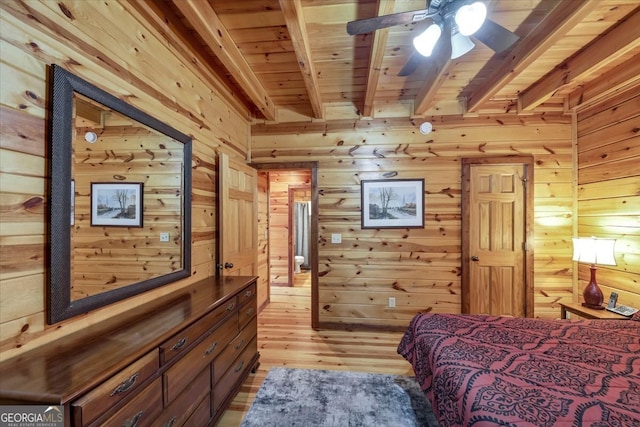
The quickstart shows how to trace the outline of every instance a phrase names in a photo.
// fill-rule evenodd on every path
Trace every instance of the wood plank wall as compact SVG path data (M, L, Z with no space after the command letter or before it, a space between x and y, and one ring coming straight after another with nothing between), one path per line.
M578 146L578 236L583 237L615 238L616 266L598 266L597 279L607 301L612 290L619 294L618 304L640 307L640 85L603 102L580 111L577 116ZM582 291L590 279L589 264L579 264L578 271L579 280L576 294L582 299Z
M571 242L574 213L572 139L571 117L565 116L500 116L469 118L433 119L434 132L425 136L417 131L420 122L399 119L321 123L307 123L252 126L252 159L253 163L319 161L319 303L321 324L341 324L383 327L405 327L412 316L419 311L460 313L461 235L461 157L530 154L535 157L534 186L535 317L559 318L559 301L572 301L572 247ZM365 230L360 229L360 180L386 178L425 178L425 229ZM331 244L331 233L342 233L342 244ZM397 308L387 308L388 297L396 297Z
M192 62L184 58L185 53L165 41L161 32L152 27L136 8L136 3L123 2L113 7L110 2L85 1L71 2L23 2L4 0L0 3L0 48L2 52L0 96L0 210L1 214L0 243L0 359L5 359L136 307L143 302L195 281L215 274L216 172L216 149L245 159L249 140L249 112L236 110L226 100L228 95L218 91L219 84L202 75ZM46 124L48 99L47 66L53 62L193 137L192 192L192 274L190 278L94 312L51 326L46 324L45 305L47 254L48 147Z
M270 256L269 260L270 272L270 285L285 286L290 286L289 261L291 251L289 242L290 238L289 220L290 216L289 195L290 188L294 188L310 184L310 171L297 170L293 171L268 171L269 179L269 240Z

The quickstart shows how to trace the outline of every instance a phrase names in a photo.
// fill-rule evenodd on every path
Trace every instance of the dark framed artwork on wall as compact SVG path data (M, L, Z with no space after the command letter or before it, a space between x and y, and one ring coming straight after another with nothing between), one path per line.
M365 180L361 182L361 228L424 228L424 179L385 179L383 180Z
M139 227L143 227L143 183L91 183L91 226L108 226Z

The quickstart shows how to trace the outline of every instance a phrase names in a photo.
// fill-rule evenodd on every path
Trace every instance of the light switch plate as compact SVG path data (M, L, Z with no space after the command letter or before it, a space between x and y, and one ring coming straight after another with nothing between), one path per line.
M331 236L331 243L338 244L342 242L342 238L341 234L337 233L333 233Z

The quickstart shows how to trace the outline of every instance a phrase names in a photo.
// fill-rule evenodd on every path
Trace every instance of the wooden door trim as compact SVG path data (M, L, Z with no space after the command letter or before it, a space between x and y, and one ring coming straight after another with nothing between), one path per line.
M524 165L524 178L527 184L524 188L525 216L524 220L525 236L524 274L525 288L525 317L534 317L534 288L533 273L534 251L533 243L534 205L534 157L527 155L497 156L462 158L462 192L461 199L462 227L461 257L462 255L461 309L462 313L470 313L470 259L469 244L470 214L469 210L470 186L470 166L475 165L492 165L515 164Z
M310 184L311 188L312 211L311 224L311 240L312 244L310 250L311 284L311 326L314 330L319 328L319 311L318 266L318 200L318 174L319 162L315 161L310 162L272 163L252 163L251 166L258 170L266 171L271 170L310 170L311 174L311 180Z

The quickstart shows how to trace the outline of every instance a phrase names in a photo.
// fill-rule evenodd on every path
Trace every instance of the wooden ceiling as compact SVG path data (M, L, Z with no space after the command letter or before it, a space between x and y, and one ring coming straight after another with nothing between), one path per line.
M258 122L317 121L350 118L423 117L492 114L530 114L567 112L577 105L593 101L620 87L638 83L640 72L640 3L635 0L486 0L489 18L521 37L508 51L497 54L477 40L472 51L438 69L427 59L416 72L405 78L397 75L413 52L412 40L429 22L396 26L365 35L348 36L345 23L352 20L426 8L425 0L151 0L140 6L164 33L170 42L189 50L191 61L202 67L204 76L211 76L211 84L224 94L225 99Z

